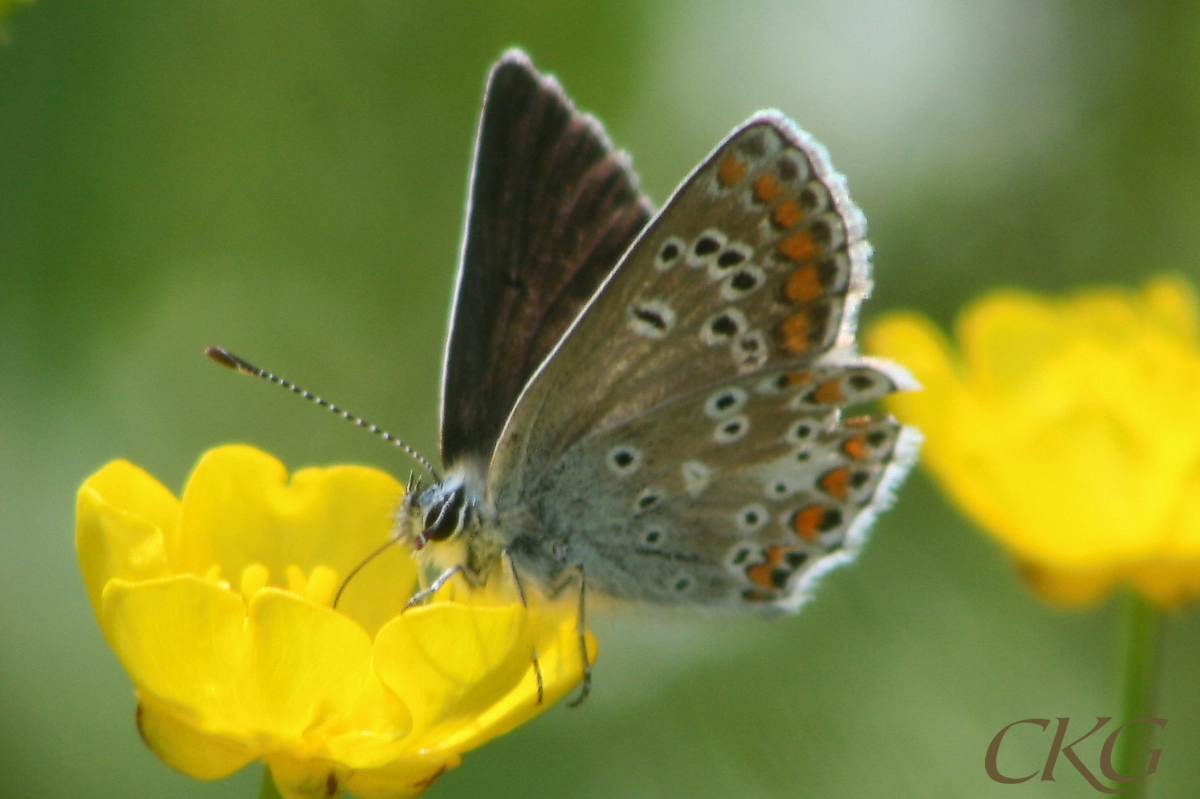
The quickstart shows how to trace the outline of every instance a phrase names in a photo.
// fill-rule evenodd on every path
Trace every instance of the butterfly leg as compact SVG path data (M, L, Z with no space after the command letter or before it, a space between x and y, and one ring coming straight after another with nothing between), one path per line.
M587 699L590 694L592 665L589 658L587 643L586 618L585 611L586 580L583 563L577 565L579 577L579 591L577 621L577 630L579 639L583 676L579 695L568 705L574 708L582 705Z
M461 573L466 577L466 571L462 564L455 564L439 575L428 587L417 592L411 597L403 610L405 611L425 601L431 597L447 582L454 576Z
M528 609L528 607L522 583L513 560L508 550L504 549L501 553L506 562L520 601L523 607ZM532 651L532 665L537 683L537 704L541 705L544 700L544 681L536 648Z

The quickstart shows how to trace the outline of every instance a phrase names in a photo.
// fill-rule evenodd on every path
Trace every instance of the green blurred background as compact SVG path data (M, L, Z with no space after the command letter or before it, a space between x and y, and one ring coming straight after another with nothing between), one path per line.
M84 477L112 458L130 458L178 490L201 450L236 440L261 446L294 467L347 461L377 465L403 477L410 464L366 435L268 387L221 370L200 356L205 345L222 344L436 452L437 384L476 116L487 66L506 47L519 43L632 153L649 194L658 202L729 129L759 107L778 106L827 144L871 222L878 288L864 315L917 306L944 323L984 287L1014 283L1051 291L1102 280L1132 286L1165 268L1200 278L1200 4L1096 1L966 3L936 0L821 2L415 2L283 0L45 0L15 8L0 60L0 796L250 797L258 790L259 766L212 784L173 774L139 744L128 681L95 625L80 582L72 546L74 492ZM1096 796L1063 759L1055 783L996 786L983 773L985 747L1000 726L1025 717L1076 716L1080 736L1097 715L1117 715L1119 615L1116 601L1080 613L1048 608L1023 590L1007 560L917 473L857 565L834 574L805 614L775 622L631 614L595 620L602 649L593 700L580 712L559 709L471 754L429 796L648 797ZM1169 719L1153 797L1192 797L1200 780L1200 621L1192 608L1169 622L1161 715ZM1005 744L1011 773L1044 760L1049 737L1029 734ZM1099 740L1079 747L1094 765Z

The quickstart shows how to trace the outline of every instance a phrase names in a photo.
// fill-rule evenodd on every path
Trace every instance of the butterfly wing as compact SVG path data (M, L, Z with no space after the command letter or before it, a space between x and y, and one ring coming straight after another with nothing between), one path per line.
M534 553L544 540L586 567L590 584L617 596L650 600L797 607L815 576L845 558L912 459L916 435L888 418L841 420L840 409L913 384L901 368L854 353L855 315L871 284L865 222L820 146L778 113L766 112L742 125L686 180L644 232L533 378L513 409L488 471L488 491L509 546ZM553 568L530 554L526 566L547 573Z
M615 152L597 121L576 111L554 79L540 76L523 53L511 50L494 66L488 81L477 140L463 248L443 373L441 443L443 462L449 465L468 455L489 456L520 390L651 216L650 203L638 192L637 179L623 153Z

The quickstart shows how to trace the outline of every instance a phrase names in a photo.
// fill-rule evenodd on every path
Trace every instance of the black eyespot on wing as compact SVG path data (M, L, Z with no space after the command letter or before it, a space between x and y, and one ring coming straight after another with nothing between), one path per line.
M657 492L651 491L647 491L637 499L637 506L639 510L646 510L657 504L661 497Z
M666 331L668 325L667 321L662 314L653 309L644 307L635 307L632 312L636 318L649 324L653 327L660 331Z
M738 324L733 318L727 315L722 315L715 318L711 324L711 329L714 334L727 337L735 335L738 331Z
M799 551L790 551L785 556L785 561L792 570L797 569L805 563L808 557L806 553Z
M730 281L731 288L739 292L746 292L751 290L758 285L758 280L753 273L746 271L742 271L733 276Z
M746 259L746 255L742 252L736 249L727 249L718 256L717 263L720 268L727 268L738 265Z
M827 532L838 527L842 524L843 518L841 511L837 508L831 507L824 511L817 526L818 532Z
M779 160L776 169L779 176L784 182L789 182L795 179L799 174L799 165L790 158L784 157Z
M717 239L710 236L703 236L698 239L694 245L693 250L696 255L701 257L709 255L720 249L721 245Z
M753 158L762 158L766 153L766 142L762 131L758 130L744 135L735 145L740 152Z

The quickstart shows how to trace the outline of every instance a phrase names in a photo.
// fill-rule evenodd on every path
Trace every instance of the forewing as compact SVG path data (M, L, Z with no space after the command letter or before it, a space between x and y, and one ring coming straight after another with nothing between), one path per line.
M760 375L802 372L819 363L837 363L853 356L855 310L869 289L869 246L865 240L865 220L847 195L843 179L833 171L823 148L777 112L764 112L743 124L683 183L643 233L527 387L508 421L489 470L489 493L499 505L521 503L563 453L593 431L620 425L670 400Z
M797 608L815 577L854 552L871 518L912 462L917 435L889 418L842 420L841 409L914 384L901 367L855 355L855 314L870 285L865 223L821 147L777 113L758 114L733 133L681 186L643 233L521 395L494 453L487 485L503 529L530 529L505 519L525 518L532 507L546 536L566 542L568 559L586 565L589 584L621 598L714 605Z
M521 51L510 51L494 66L488 81L477 139L464 240L443 374L441 440L443 462L449 465L470 454L488 457L521 389L652 215L650 205L638 191L636 178L624 153L614 152L600 125L592 117L578 113L554 79L541 76Z

